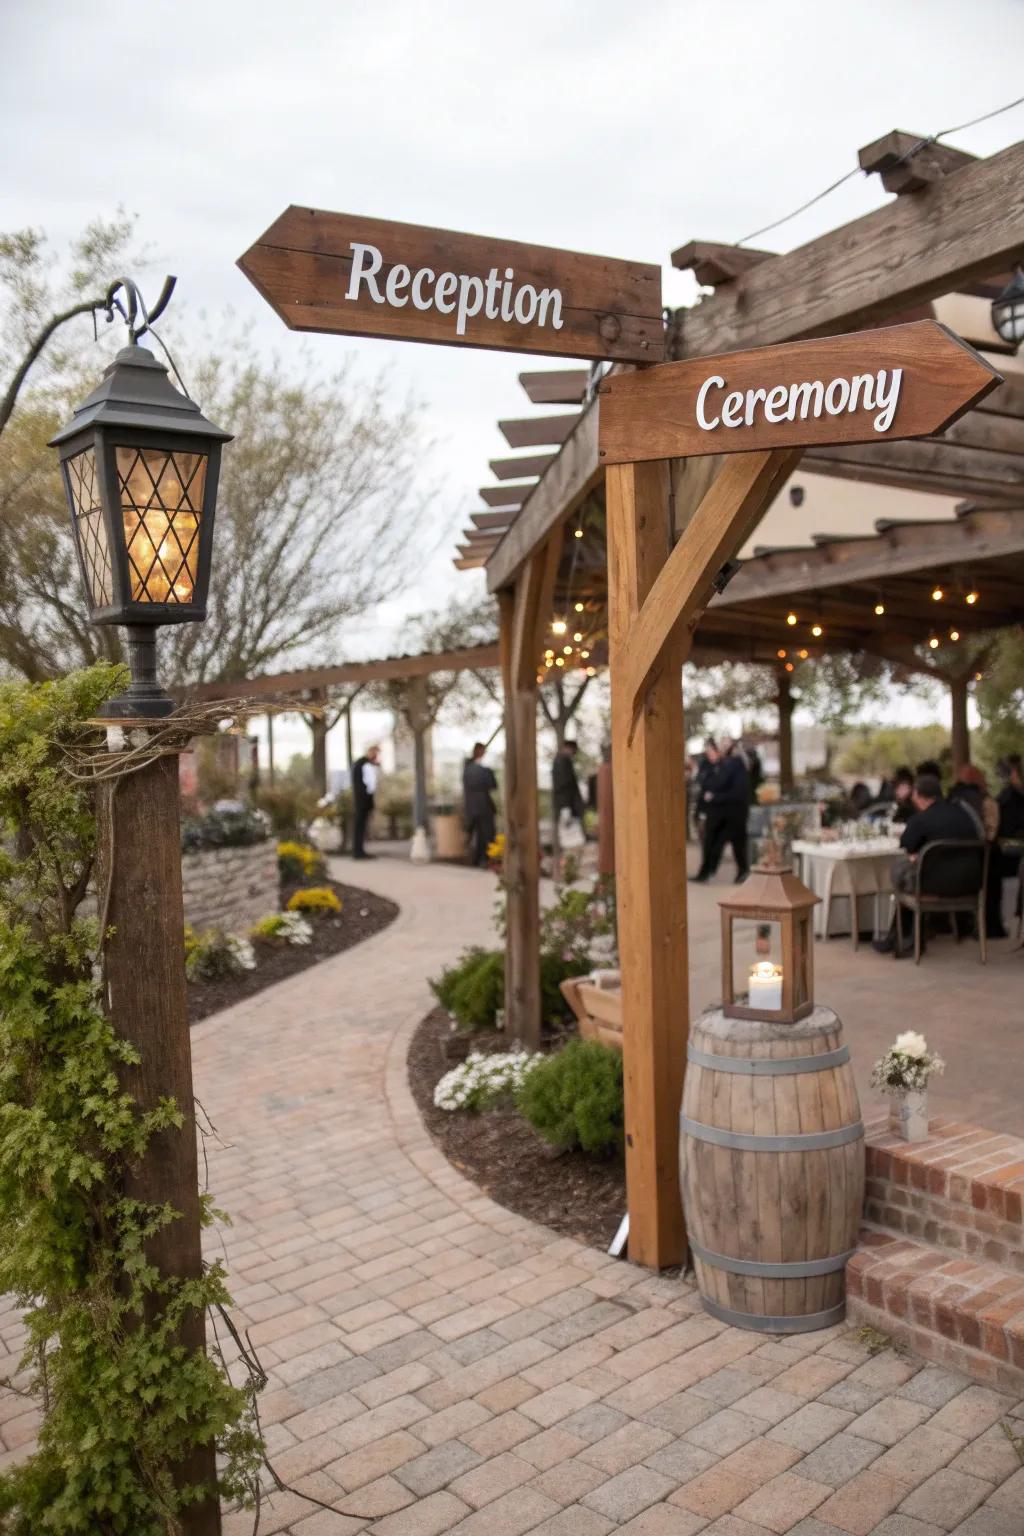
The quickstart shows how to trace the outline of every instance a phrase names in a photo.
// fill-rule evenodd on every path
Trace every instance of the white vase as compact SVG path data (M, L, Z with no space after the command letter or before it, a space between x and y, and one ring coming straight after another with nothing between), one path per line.
M927 1139L929 1134L928 1117L928 1098L926 1090L910 1090L894 1098L890 1107L890 1131L909 1142L921 1141Z

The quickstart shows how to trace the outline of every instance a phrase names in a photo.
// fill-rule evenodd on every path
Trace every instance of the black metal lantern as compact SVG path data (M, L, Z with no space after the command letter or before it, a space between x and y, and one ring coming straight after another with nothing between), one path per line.
M75 411L72 420L50 442L58 448L82 578L92 623L126 625L132 685L126 694L107 703L105 714L111 718L160 717L175 707L155 680L155 627L205 619L221 448L232 436L207 420L193 400L173 386L166 366L134 340L131 344L119 352L98 386Z
M1018 266L1011 281L991 304L992 325L1002 339L1016 349L1024 339L1024 271Z

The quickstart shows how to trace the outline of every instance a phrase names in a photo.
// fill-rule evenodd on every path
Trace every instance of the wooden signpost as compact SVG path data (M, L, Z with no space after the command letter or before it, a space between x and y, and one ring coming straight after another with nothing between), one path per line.
M941 326L928 321L881 330L679 362L607 378L600 386L599 454L606 470L609 630L619 943L623 999L629 1257L657 1269L680 1263L687 1254L678 1177L678 1122L689 1024L682 665L721 568L735 555L800 459L804 447L814 443L886 441L938 432L1002 381L983 359ZM732 454L690 515L675 547L670 492L669 459Z
M291 329L582 358L658 362L666 355L659 266L302 207L290 206L242 257L238 266Z

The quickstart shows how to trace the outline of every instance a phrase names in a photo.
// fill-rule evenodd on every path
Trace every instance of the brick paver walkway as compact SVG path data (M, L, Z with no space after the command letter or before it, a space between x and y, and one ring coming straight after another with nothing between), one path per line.
M887 1350L873 1358L848 1328L781 1340L732 1330L704 1315L691 1287L615 1261L499 1208L451 1168L425 1134L405 1083L408 1036L430 1002L424 980L463 945L489 934L493 884L472 871L380 861L363 867L367 884L402 903L402 917L381 936L199 1026L194 1033L197 1090L228 1147L211 1151L212 1188L236 1220L225 1238L236 1300L272 1378L262 1408L279 1474L341 1511L322 1511L291 1494L274 1494L260 1531L327 1536L365 1530L371 1536L601 1536L613 1530L633 1536L838 1536L1024 1536L1024 1468L1003 1426L1024 1435L1024 1404ZM251 1517L231 1516L227 1536L251 1530Z

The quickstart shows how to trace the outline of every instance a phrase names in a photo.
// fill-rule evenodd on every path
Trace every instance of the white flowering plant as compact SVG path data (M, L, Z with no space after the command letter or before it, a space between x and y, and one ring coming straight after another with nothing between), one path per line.
M887 1052L874 1063L871 1079L872 1085L884 1093L897 1095L926 1089L931 1076L944 1072L945 1062L938 1054L930 1049L924 1035L909 1030L898 1036Z
M185 934L185 967L187 979L194 982L213 982L236 976L256 968L256 957L253 944L243 936L212 930L197 934L186 925Z
M299 911L284 911L270 914L258 922L252 930L252 938L258 942L273 945L303 946L312 943L313 931L311 923Z
M447 1111L465 1110L479 1112L513 1100L531 1071L543 1058L524 1050L495 1053L472 1052L465 1061L445 1074L436 1085L434 1093L434 1106Z

